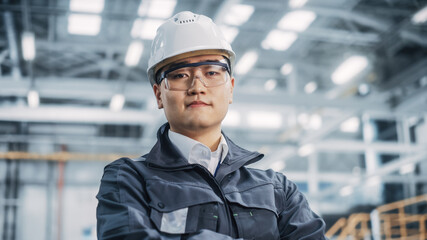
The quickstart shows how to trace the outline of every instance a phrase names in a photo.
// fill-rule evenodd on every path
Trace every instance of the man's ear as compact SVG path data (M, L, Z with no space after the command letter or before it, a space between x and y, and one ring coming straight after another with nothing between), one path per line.
M158 107L158 109L162 109L163 107L163 105L161 97L161 86L157 84L154 84L153 86L153 90L155 95Z
M233 101L233 97L234 83L235 79L233 76L230 80L230 92L229 103L230 105Z

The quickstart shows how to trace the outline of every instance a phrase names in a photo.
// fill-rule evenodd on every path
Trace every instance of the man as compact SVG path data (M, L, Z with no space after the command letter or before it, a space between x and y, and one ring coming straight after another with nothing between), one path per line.
M232 99L235 80L232 73L235 56L233 51L211 19L189 12L180 12L159 27L153 43L151 55L149 62L148 74L159 108L163 108L168 122L158 130L158 141L149 153L137 159L122 158L106 166L97 197L99 201L97 213L99 239L279 239L325 239L324 232L325 225L322 219L311 211L305 198L297 189L296 185L281 174L269 170L265 171L248 168L245 166L261 159L264 155L243 149L235 144L221 132L221 123L225 116Z

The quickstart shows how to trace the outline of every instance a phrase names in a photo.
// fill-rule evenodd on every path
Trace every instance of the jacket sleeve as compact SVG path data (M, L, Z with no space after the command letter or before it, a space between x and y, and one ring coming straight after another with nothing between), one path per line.
M98 195L97 193L98 204L96 213L97 221L97 237L101 240L128 240L159 239L163 240L176 239L181 239L180 235L169 234L158 231L150 219L150 214L149 199L145 191L143 179L128 162L132 160L119 159L105 167ZM233 238L208 230L203 230L190 235L184 235L188 239L219 239L230 240Z
M278 223L281 239L317 240L323 239L327 239L325 236L325 224L322 218L321 218L311 210L307 201L303 194L298 190L296 185L284 176L280 174L280 176L283 186L283 191L281 207Z

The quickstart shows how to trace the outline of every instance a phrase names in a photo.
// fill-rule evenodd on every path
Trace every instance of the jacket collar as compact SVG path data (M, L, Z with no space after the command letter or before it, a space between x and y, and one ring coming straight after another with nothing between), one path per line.
M187 159L181 155L179 151L170 140L168 136L168 131L170 127L169 123L166 123L160 127L157 133L157 141L149 153L145 156L148 163L155 165L159 167L170 169L184 167L188 165ZM244 165L250 164L259 160L264 156L257 152L252 152L242 148L235 144L223 133L222 133L227 143L229 150L227 155L223 162L227 167L226 168L233 171L239 168Z

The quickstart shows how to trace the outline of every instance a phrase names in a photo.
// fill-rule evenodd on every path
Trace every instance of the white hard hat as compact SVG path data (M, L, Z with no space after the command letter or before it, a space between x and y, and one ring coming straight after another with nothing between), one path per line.
M218 54L226 56L230 62L230 68L233 69L235 58L235 54L230 45L225 39L222 33L213 21L209 18L203 15L195 14L189 11L184 11L177 14L169 19L158 28L156 36L153 41L151 51L147 72L149 80L152 85L156 83L156 72L163 67L170 63L183 58L194 56L210 54Z

